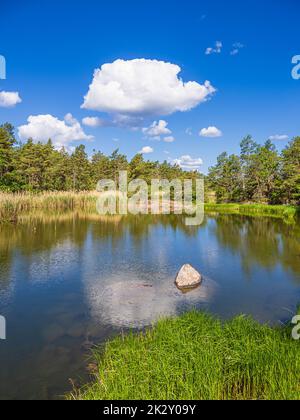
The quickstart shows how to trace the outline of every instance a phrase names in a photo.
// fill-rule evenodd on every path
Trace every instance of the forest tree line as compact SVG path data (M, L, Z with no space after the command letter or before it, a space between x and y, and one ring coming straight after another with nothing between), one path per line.
M279 154L274 144L269 140L262 146L255 142L251 136L247 136L241 142L239 155L223 153L217 158L217 164L209 169L208 180L208 185L215 193L218 202L227 203L243 203L247 202L274 204L300 204L300 137L294 138Z
M28 191L32 192L51 191L83 191L94 190L98 181L102 179L118 179L119 170L127 170L129 174L129 179L143 179L150 184L151 179L174 179L197 178L202 175L198 172L188 172L179 167L166 161L162 163L158 162L145 161L142 154L135 155L132 160L128 161L127 157L116 150L109 156L95 150L90 158L87 153L84 145L80 145L70 154L64 149L56 150L50 139L46 144L40 142L36 143L30 139L24 143L18 143L15 137L13 126L7 123L0 127L0 191L13 192ZM206 180L206 191L214 191L217 202L228 203L239 203L248 202L278 204L300 204L300 137L294 138L280 154L270 139L263 145L256 143L250 135L242 140L239 155L229 155L225 152L218 157L216 165L210 168Z
M95 190L99 180L106 179L118 181L120 171L128 170L129 180L138 179L143 179L150 185L151 179L166 179L171 180L176 179L197 178L201 175L197 172L185 172L177 165L173 165L166 161L162 163L158 162L145 161L142 154L135 155L132 160L128 161L127 157L116 150L109 156L95 150L90 158L87 153L84 145L80 145L70 154L64 149L56 150L50 139L46 144L40 142L36 143L31 139L22 144L17 142L14 133L14 128L9 124L5 124L0 127L0 191L13 192L72 191L86 191Z

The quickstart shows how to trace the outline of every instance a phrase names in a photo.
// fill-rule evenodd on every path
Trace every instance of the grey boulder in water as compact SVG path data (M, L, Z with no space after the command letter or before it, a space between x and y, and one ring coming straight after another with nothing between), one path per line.
M175 282L178 288L181 289L187 289L196 287L200 285L202 281L202 277L201 274L190 265L189 264L185 264L181 269L178 274Z

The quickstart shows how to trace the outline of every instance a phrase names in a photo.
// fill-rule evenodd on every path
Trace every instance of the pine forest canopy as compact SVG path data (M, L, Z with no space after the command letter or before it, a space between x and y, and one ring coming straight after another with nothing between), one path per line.
M31 139L22 144L17 142L12 124L7 123L0 126L0 190L7 192L17 192L28 191L32 192L51 191L83 191L94 190L97 183L100 179L113 179L117 180L119 171L124 170L128 171L130 179L143 179L150 184L151 179L175 179L196 178L202 175L198 172L187 172L181 168L166 161L162 163L158 162L145 161L142 154L138 154L130 161L116 149L109 157L95 150L90 158L87 153L84 145L80 145L70 154L65 150L56 151L50 139L46 144L36 143ZM280 154L270 139L263 145L257 144L250 135L242 140L239 155L229 155L225 152L218 156L216 165L210 168L206 180L206 190L214 191L218 202L235 203L252 202L274 204L300 204L300 137L295 137Z

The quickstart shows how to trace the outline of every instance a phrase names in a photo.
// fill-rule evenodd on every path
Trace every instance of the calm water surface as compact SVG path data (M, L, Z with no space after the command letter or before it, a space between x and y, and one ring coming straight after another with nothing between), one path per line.
M87 382L90 348L129 328L144 328L162 315L176 315L192 308L207 309L224 318L243 313L253 315L258 321L275 323L291 319L300 300L300 225L287 225L282 220L233 216L207 216L204 224L198 228L187 228L182 218L174 216L156 217L118 218L80 217L73 214L55 218L30 220L17 226L0 226L0 314L7 319L7 341L0 341L0 399L58 398L71 388L70 379L78 383ZM203 286L184 295L174 287L174 277L183 263L190 263L205 275Z

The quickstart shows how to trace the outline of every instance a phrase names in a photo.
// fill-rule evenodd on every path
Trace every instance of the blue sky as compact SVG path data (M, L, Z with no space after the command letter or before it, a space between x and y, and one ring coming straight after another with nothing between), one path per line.
M96 149L108 154L117 148L130 157L145 147L154 149L144 157L153 160L177 160L183 162L182 156L190 156L191 167L202 159L204 172L214 163L218 154L225 150L237 154L242 136L252 134L259 143L271 136L286 136L275 143L281 150L293 136L300 135L300 82L291 78L292 57L300 54L300 36L299 27L300 5L299 0L229 1L210 1L128 0L102 1L90 0L56 1L12 1L1 0L0 55L5 56L7 64L7 80L0 80L0 92L18 92L22 102L13 107L0 106L0 122L11 121L16 127L27 126L22 133L34 133L39 138L42 122L34 121L28 129L27 117L46 115L57 118L60 129L66 124L74 128L68 133L64 144L69 147L84 142L89 153ZM116 67L117 77L110 66L108 72L112 82L114 77L125 79L123 87L134 95L134 87L140 88L153 80L164 86L163 73L172 69L167 66L161 67L162 71L156 71L150 60L175 64L181 68L180 78L186 83L192 81L202 86L207 79L216 90L215 94L207 94L206 101L199 99L192 105L186 91L181 99L190 110L174 112L178 103L169 104L168 113L161 110L166 97L163 87L158 93L154 87L153 98L148 95L141 110L134 113L125 111L123 116L132 118L125 125L117 123L120 119L117 100L110 91L105 93L110 107L109 113L104 112L102 91L97 91L99 105L97 110L90 104L88 109L81 108L93 78L94 70L120 59L127 61L146 58L144 70L135 81L134 73L124 77L125 66ZM159 140L143 129L160 120L166 121L171 132L163 131ZM221 131L221 137L200 137L199 131L212 126ZM106 121L105 126L93 127L85 125L81 121L87 117L100 118ZM83 140L71 141L73 131ZM73 117L64 122L64 116L70 113ZM170 136L176 140L171 143L165 142ZM217 40L223 45L216 47ZM74 129L75 118L78 122ZM238 54L232 54L237 48Z

